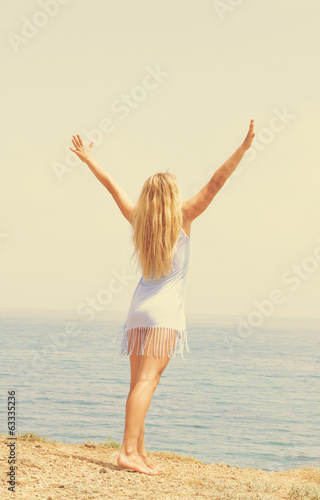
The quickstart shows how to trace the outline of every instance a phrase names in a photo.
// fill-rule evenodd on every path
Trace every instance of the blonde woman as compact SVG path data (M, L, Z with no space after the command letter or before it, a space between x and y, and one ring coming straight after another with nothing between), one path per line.
M188 350L184 305L187 279L191 258L191 243L190 234L192 221L204 211L235 169L250 146L254 137L254 120L251 120L249 130L245 139L235 152L214 174L200 192L186 202L182 202L175 176L170 173L157 173L149 177L145 182L135 206L124 191L100 166L91 155L92 143L86 149L79 135L73 136L72 141L75 149L70 148L90 169L97 178L107 189L113 197L123 215L132 226L133 236L134 254L143 273L133 295L126 321L119 333L123 333L120 356L130 355L131 379L130 388L127 400L124 436L117 462L120 467L151 475L156 474L163 469L153 462L147 453L144 441L145 419L153 394L170 359L178 354L183 358L184 344Z

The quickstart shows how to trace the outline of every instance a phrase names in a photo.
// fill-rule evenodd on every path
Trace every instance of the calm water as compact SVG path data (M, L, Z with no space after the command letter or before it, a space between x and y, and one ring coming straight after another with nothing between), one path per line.
M238 334L237 319L230 318L226 323L214 318L202 317L195 322L186 315L190 353L184 352L184 359L176 358L170 361L154 394L146 420L146 450L168 450L191 455L207 463L222 462L242 468L246 466L277 471L305 465L320 465L320 382L320 322L311 320L278 319L256 328L245 339ZM104 441L107 437L122 442L125 405L129 387L129 359L117 357L121 341L113 342L113 338L123 322L123 316L117 321L103 320L81 323L78 317L74 319L77 335L66 337L64 333L70 318L59 313L52 317L33 317L29 314L24 316L2 315L0 319L1 341L1 432L6 434L6 395L8 390L16 390L18 402L18 432L34 432L65 443L82 443L89 439L98 442Z

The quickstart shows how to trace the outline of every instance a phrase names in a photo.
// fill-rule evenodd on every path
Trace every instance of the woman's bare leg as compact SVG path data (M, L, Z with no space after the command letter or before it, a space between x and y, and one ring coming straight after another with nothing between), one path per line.
M163 469L159 466L154 463L148 456L146 451L144 439L145 431L145 424L145 422L140 430L137 447L139 456L141 457L148 467L162 471ZM137 380L140 367L141 356L135 352L131 354L130 359L131 375L130 390L128 395L127 402L133 389L135 385ZM127 403L126 405L126 413L127 411Z
M135 352L131 353L130 359L131 375L130 390L127 398L126 409L127 413L127 408L128 400L135 385L137 381L140 367L141 356ZM152 468L157 468L154 463L152 467L151 461L147 462L145 458L147 457L147 452L145 446L144 438L145 430L145 425L143 422L143 426L140 430L137 449L138 449L138 453L148 466Z
M126 405L126 417L124 435L122 446L117 461L119 466L136 470L143 473L150 474L156 474L160 469L153 469L146 464L145 459L151 465L151 460L146 456L146 452L144 444L144 421L151 402L153 394L160 380L162 373L170 360L170 356L156 357L153 356L152 338L148 355L138 355L134 352L129 359L133 356L131 364L131 373L137 373L136 376L132 377L130 390ZM135 357L139 358L139 369L137 369L138 362ZM142 456L138 455L140 451Z
M144 438L145 434L145 424L144 422L139 434L138 443L138 454L150 468L160 471L163 471L164 469L153 461L148 455L146 450ZM131 374L131 378L130 391L132 390L136 382L140 367L140 359L141 359L140 355L136 355L136 351L130 356ZM173 348L174 350L176 338L173 343Z
M144 422L139 434L138 443L138 454L150 468L160 471L163 471L164 469L153 461L151 459L148 455L146 450L144 438L145 434L145 424ZM136 382L140 367L140 360L141 358L138 354L137 356L136 351L130 356L131 374L131 378L130 391L132 390ZM173 350L174 350L176 339L174 339L173 346Z
M127 406L128 400L135 385L137 381L140 367L141 356L135 352L131 354L130 359L131 375L130 390L127 398L126 409L127 413ZM144 440L145 428L144 422L139 434L138 443L138 453L142 458L147 455L147 452L145 446Z
M147 474L155 474L156 472L147 466L138 453L138 441L141 429L143 425L146 414L150 405L153 393L159 381L152 372L139 377L135 385L128 398L126 406L126 416L123 442L117 462L119 466L132 469Z

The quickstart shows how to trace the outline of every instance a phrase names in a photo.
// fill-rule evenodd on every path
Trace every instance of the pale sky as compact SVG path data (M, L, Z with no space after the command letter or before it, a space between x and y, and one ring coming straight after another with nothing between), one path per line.
M2 4L1 29L2 92L1 119L2 153L0 211L0 240L1 274L0 307L85 309L91 299L105 312L127 311L140 275L129 261L132 254L131 229L108 192L93 175L85 164L71 166L76 157L69 149L72 134L94 133L93 155L135 202L146 178L158 171L169 171L175 174L184 200L192 197L245 139L251 117L255 120L256 135L251 149L206 211L192 223L192 257L186 300L186 312L246 316L256 310L256 304L271 297L276 301L272 316L320 317L320 253L319 194L320 174L318 154L319 114L320 5L318 1L243 0L238 2L202 0L107 0L46 2L27 0ZM125 272L131 279L117 278Z

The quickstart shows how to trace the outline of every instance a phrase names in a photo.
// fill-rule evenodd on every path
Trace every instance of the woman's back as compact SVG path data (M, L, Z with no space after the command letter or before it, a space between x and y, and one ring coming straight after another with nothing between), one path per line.
M169 280L176 279L180 274L184 272L186 273L190 266L191 256L191 239L186 234L182 228L179 236L173 260L172 269L170 273L166 276L164 275L160 278L156 279L156 278L147 279L142 276L141 281L142 285L147 286L155 286Z
M168 355L174 357L177 352L183 357L183 348L185 344L188 351L187 335L185 317L185 300L187 279L191 261L191 240L181 228L173 259L172 270L168 275L157 278L146 279L142 276L134 292L128 312L127 319L120 332L124 334L121 349L120 356L130 355L137 344L136 350L140 349L140 354L144 354L144 349L147 345L143 337L140 347L137 345L140 337L148 333L157 336L157 343L154 347L154 355L164 352Z

